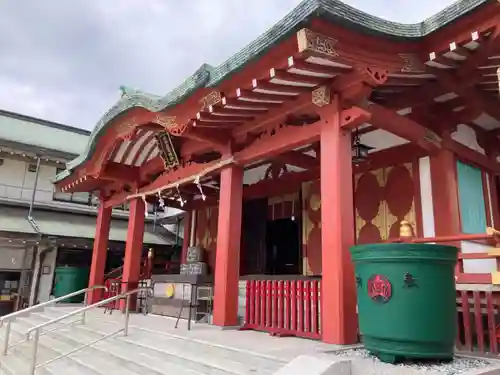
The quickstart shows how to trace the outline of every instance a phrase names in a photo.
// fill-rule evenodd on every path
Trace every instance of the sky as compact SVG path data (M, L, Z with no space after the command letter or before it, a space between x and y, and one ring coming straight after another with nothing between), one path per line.
M119 86L124 85L163 96L190 75L203 63L217 66L268 29L299 4L300 0L53 0L1 0L0 5L0 109L16 112L85 129L92 130L98 120L120 97ZM454 0L344 0L350 5L369 13L393 21L407 23L419 22L451 4Z

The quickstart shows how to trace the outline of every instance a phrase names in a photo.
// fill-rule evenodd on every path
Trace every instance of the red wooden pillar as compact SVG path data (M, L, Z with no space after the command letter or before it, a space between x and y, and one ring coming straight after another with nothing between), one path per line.
M140 275L141 267L141 259L143 244L145 212L145 201L141 198L136 198L130 201L130 207L128 227L122 280L122 292L134 289L137 287ZM131 303L130 308L135 311L136 301L135 295L130 299ZM126 301L124 300L120 301L120 310L124 310Z
M349 248L355 244L355 237L353 197L351 142L351 132L340 129L339 99L336 94L331 104L324 113L322 121L324 121L320 138L321 146L320 155L321 165L320 169L321 203L322 277L321 294L322 338L324 342L335 344L353 344L357 342L357 321L355 281L353 267L350 257Z
M181 263L186 263L187 261L187 252L190 245L191 230L192 222L192 211L187 211L184 213L184 217L183 219L184 223L183 238L182 250Z
M430 165L432 194L435 234L436 237L457 235L461 233L461 227L457 177L456 160L455 156L452 151L445 149L441 149L438 153L430 156ZM459 260L454 271L456 275L463 273L463 261ZM456 246L460 248L460 242L447 244Z
M456 160L452 151L446 149L442 149L434 155L430 156L431 181L435 232L435 236L445 236L456 235L461 232L457 177L456 168Z
M89 287L97 285L104 285L104 273L106 261L108 242L110 227L112 208L105 208L102 204L98 211L95 236L93 248L92 261L89 280ZM98 289L91 292L89 298L88 303L91 304L98 302L102 299L102 289Z
M215 276L215 285L213 319L214 324L218 326L236 326L238 322L239 265L242 211L243 185L243 169L237 166L233 166L222 170L221 175L218 225Z

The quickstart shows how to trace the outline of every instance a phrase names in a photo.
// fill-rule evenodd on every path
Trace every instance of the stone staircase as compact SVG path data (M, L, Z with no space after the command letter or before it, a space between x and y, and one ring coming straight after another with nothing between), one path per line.
M289 361L282 358L227 346L198 338L194 330L189 332L183 327L174 331L172 319L149 316L131 316L128 337L121 332L73 353L66 357L58 359L36 370L36 375L158 375L162 374L183 375L198 375L202 374L223 375L273 374ZM123 315L117 311L110 315L105 315L101 308L88 313L85 326L79 323L69 326L65 325L79 317L75 316L47 327L40 337L37 359L37 364L43 363L114 332L123 327ZM10 348L7 356L0 357L0 375L31 375L29 372L32 355L32 341L23 342L26 338L25 332L32 327L71 312L80 306L63 306L49 308L16 318L11 327ZM4 342L5 324L0 330L0 342Z

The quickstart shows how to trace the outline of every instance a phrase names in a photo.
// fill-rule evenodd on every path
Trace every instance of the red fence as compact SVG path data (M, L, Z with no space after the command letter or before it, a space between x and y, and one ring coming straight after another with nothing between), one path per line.
M286 336L293 336L317 339L321 339L320 310L320 280L248 280L246 284L246 299L245 322L242 329L250 329L268 332L273 335Z
M500 318L498 302L500 302L499 294L489 291L463 291L457 291L457 299L458 325L456 345L459 350L472 352L491 353L498 353L499 343L498 323Z
M317 339L321 338L320 280L247 280L246 285L245 321L242 329L248 329L268 332L273 335L284 336L293 336ZM498 354L500 347L500 292L484 291L472 291L462 290L457 292L457 329L456 346L461 351Z

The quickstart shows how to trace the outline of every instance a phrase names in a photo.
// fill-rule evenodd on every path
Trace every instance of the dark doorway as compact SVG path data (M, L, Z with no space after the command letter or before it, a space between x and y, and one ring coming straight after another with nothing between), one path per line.
M266 222L266 273L279 275L292 274L300 274L300 255L301 257L300 244L299 227L298 223L290 218L285 218Z
M240 275L253 275L265 273L266 253L265 235L266 231L266 219L268 207L268 201L266 197L265 199L257 199L244 202L242 216L242 232L241 245L240 268Z

